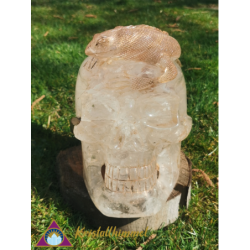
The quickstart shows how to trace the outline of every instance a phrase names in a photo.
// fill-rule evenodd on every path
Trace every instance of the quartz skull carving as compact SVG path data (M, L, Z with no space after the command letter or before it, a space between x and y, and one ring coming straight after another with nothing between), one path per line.
M187 114L186 85L178 59L180 55L180 47L177 41L166 33L156 28L145 25L119 27L96 35L85 50L88 56L82 64L79 71L76 86L76 116L81 118L81 122L74 128L74 136L82 142L83 166L84 180L91 198L97 208L106 216L123 218L151 216L159 212L167 200L175 185L179 174L181 142L189 135L192 125L192 120Z

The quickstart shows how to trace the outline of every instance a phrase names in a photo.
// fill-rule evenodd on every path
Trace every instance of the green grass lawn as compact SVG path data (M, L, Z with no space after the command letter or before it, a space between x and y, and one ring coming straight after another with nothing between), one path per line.
M152 234L156 232L157 236L142 249L218 249L218 187L208 187L202 177L198 173L194 173L192 184L192 198L189 209L184 209L180 211L179 219L167 228L153 232L149 230L147 237L129 238L74 238L78 226L90 230L96 230L91 225L91 220L86 215L75 211L65 203L60 193L59 184L55 170L56 158L59 151L81 143L70 132L70 120L74 115L74 96L76 79L80 65L86 57L84 52L86 46L95 34L118 26L145 24L153 26L165 31L178 40L182 48L181 63L187 86L188 114L193 120L192 132L182 144L182 149L193 162L193 168L203 169L216 185L218 174L218 26L218 4L216 0L173 0L169 1L159 0L93 0L85 1L67 0L33 0L32 5L32 47L31 51L32 69L31 102L43 95L47 96L37 104L32 114L32 205L31 232L32 250L53 219L57 222L76 249L136 249ZM86 14L96 15L96 18L85 17Z

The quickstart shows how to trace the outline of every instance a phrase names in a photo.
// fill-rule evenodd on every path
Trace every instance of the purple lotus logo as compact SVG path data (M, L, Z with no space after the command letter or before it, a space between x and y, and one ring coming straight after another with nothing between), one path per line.
M43 235L39 241L36 245L36 247L46 247L44 246L51 247L73 247L72 245L62 231L55 221L53 220L52 222Z

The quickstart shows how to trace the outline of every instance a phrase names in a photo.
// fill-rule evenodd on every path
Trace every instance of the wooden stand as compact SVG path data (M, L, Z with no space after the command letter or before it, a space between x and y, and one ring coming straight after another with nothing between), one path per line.
M107 227L116 226L116 230L127 231L144 231L146 228L155 230L163 226L163 227L175 221L178 217L179 207L183 206L188 207L191 194L191 181L192 175L191 162L181 151L181 165L179 178L175 187L162 210L154 216L143 217L139 218L112 218L104 215L96 208L91 199L86 188L83 178L83 170L81 146L76 146L60 152L57 157L57 170L59 174L61 191L64 198L73 208L79 210L87 215L88 217L93 219L93 226L98 228L101 227L101 230L106 230Z

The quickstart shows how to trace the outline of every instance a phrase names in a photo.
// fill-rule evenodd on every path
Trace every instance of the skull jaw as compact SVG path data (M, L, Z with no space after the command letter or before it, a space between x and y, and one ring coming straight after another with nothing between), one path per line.
M149 216L155 215L157 213L161 210L166 201L166 200L161 198L163 193L159 186L156 184L151 190L140 193L135 193L131 195L127 194L122 197L119 193L113 192L105 188L102 194L99 198L98 202L95 203L96 207L105 215L109 217L124 218L133 218Z
M157 158L157 160L146 166L140 167L137 168L137 175L133 177L130 173L129 177L133 180L128 180L128 175L124 174L117 177L113 170L118 166L112 166L106 162L105 180L103 177L101 171L102 164L101 161L102 155L98 157L97 152L102 152L100 148L95 150L86 143L82 141L82 148L84 160L83 173L85 183L92 200L101 213L108 217L125 218L132 218L150 216L154 215L160 211L166 202L168 197L172 191L178 177L179 171L180 143L170 145L162 151ZM90 151L90 147L93 154L97 155L97 161L94 165L87 160L91 158L87 155ZM156 166L159 168L160 172L159 178L157 180L157 170ZM123 168L123 173L132 168ZM139 170L144 167L144 172Z

